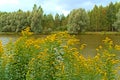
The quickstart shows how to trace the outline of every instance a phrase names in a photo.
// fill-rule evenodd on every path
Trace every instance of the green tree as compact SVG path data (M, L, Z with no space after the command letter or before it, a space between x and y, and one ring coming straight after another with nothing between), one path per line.
M35 6L34 4L33 10L31 14L32 15L31 22L31 30L36 33L38 33L42 32L42 27L43 29L42 25L43 11L41 7L37 8L36 4Z
M116 15L117 19L114 23L113 26L114 26L116 30L120 32L120 8L119 11Z
M89 24L89 17L87 13L84 9L80 8L79 9L75 9L71 11L68 19L68 31L71 33L79 33L83 31L85 31L86 28Z
M93 9L94 10L91 10L90 14L89 12L90 20L90 29L89 27L90 31L92 28L92 31L98 31L100 27L98 26L100 26L99 23L100 16L99 9L99 8L96 4Z
M49 15L44 15L43 22L42 21L44 30L45 33L49 33L49 32L53 31L54 27L54 22L53 15L51 14L47 14Z
M98 27L99 25L99 31L107 31L108 29L107 24L108 24L106 11L106 7L103 7L102 5L100 6L99 7L99 22Z
M17 14L16 12L16 19L17 27L16 32L19 32L27 26L28 26L27 23L27 17L26 13L21 10L18 10Z
M69 16L64 16L64 14L60 15L60 27L56 28L61 31L66 31L67 29L68 17Z
M116 13L117 14L120 8L120 2L117 2L114 4L115 6L116 11L115 9Z
M60 23L60 15L57 13L55 16L55 29L60 26L61 26Z
M116 10L115 5L111 2L108 7L107 12L107 20L109 25L108 28L109 26L109 31L114 31L114 27L112 25L116 19L116 15L115 17L116 13Z

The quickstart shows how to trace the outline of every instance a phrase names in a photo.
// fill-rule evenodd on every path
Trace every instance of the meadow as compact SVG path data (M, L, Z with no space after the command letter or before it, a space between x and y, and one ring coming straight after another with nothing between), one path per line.
M97 54L93 57L85 57L83 53L82 54L84 47L85 49L86 44L81 44L80 46L80 41L73 35L68 34L68 32L58 32L47 36L43 38L37 38L37 39L30 36L34 33L30 32L30 28L29 27L27 28L20 33L23 35L14 42L13 43L10 39L9 43L3 46L1 41L0 44L0 80L120 80L120 56L115 55L120 53L120 45L114 44L112 40L108 37L107 37L102 41L104 45L100 45L97 49L96 47Z

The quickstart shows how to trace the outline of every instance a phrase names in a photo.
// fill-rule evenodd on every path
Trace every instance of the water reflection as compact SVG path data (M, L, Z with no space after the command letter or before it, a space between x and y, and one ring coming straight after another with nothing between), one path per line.
M3 45L7 44L10 40L10 39L14 42L18 37L19 39L19 35L0 35L0 40L1 40Z

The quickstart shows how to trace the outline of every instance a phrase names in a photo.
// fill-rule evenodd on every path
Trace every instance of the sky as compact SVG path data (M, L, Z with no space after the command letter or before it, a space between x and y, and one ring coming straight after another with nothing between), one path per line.
M0 11L2 11L11 12L16 11L20 9L24 11L29 11L27 10L31 11L33 7L34 4L37 4L37 6L41 6L44 12L44 13L49 14L49 13L54 14L56 14L57 13L66 15L70 13L69 12L73 9L79 8L83 8L87 10L91 10L94 6L95 4L99 6L100 5L105 6L109 4L111 2L115 3L116 2L120 2L120 0L0 0Z

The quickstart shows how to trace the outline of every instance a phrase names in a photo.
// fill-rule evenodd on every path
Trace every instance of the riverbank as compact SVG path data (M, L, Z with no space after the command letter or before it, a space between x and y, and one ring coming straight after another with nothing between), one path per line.
M109 34L110 35L111 34L120 35L120 32L84 32L79 34L88 34L86 35L90 34L97 35L97 34L104 35Z
M82 32L78 34L75 35L82 35L80 34L85 35L99 35L97 34L104 35L108 35L106 34L111 35L111 34L120 35L120 32ZM15 33L17 32L0 32L0 35L21 35L21 33L19 32ZM33 34L36 35L48 35L58 33L60 31L54 31L56 32L47 33L43 33Z
M20 34L22 33L10 32L0 32L0 35L13 35Z

